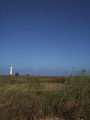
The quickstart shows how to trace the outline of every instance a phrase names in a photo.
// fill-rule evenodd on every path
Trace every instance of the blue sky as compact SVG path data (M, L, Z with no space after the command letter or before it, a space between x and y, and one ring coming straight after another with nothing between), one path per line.
M88 70L90 69L90 0L1 0L0 3L0 75L8 75L9 73L9 65L12 64L13 66L13 73L14 75L17 71L21 75L29 74L32 75L65 75L65 71L71 72L73 68L78 69L80 66L80 68L84 68Z

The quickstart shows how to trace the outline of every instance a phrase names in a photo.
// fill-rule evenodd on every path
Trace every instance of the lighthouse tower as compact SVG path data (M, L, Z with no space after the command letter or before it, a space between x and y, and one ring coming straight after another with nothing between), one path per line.
M12 75L12 64L10 64L10 75Z

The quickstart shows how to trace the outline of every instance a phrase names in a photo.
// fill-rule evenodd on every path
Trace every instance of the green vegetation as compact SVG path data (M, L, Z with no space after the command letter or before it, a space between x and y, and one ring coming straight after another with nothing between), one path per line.
M84 120L89 120L90 118L90 114L89 116L90 110L90 76L87 76L80 75L76 76L67 76L63 77L59 76L15 76L0 76L0 120L29 120L40 119L56 117L63 118L66 120L79 120L83 119Z
M19 75L18 71L16 74L15 72L15 76L19 76Z

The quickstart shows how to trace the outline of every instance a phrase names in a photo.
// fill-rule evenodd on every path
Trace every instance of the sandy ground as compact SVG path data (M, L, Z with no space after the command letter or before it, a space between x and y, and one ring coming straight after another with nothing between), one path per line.
M64 118L60 118L54 117L56 118L46 119L39 119L42 120L66 120Z

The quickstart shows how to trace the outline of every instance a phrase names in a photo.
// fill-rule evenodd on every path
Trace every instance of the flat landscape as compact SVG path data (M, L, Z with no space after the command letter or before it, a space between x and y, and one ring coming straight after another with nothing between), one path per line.
M61 120L89 120L90 118L90 76L0 76L0 120L34 120L47 119L51 119L56 117L60 119Z

